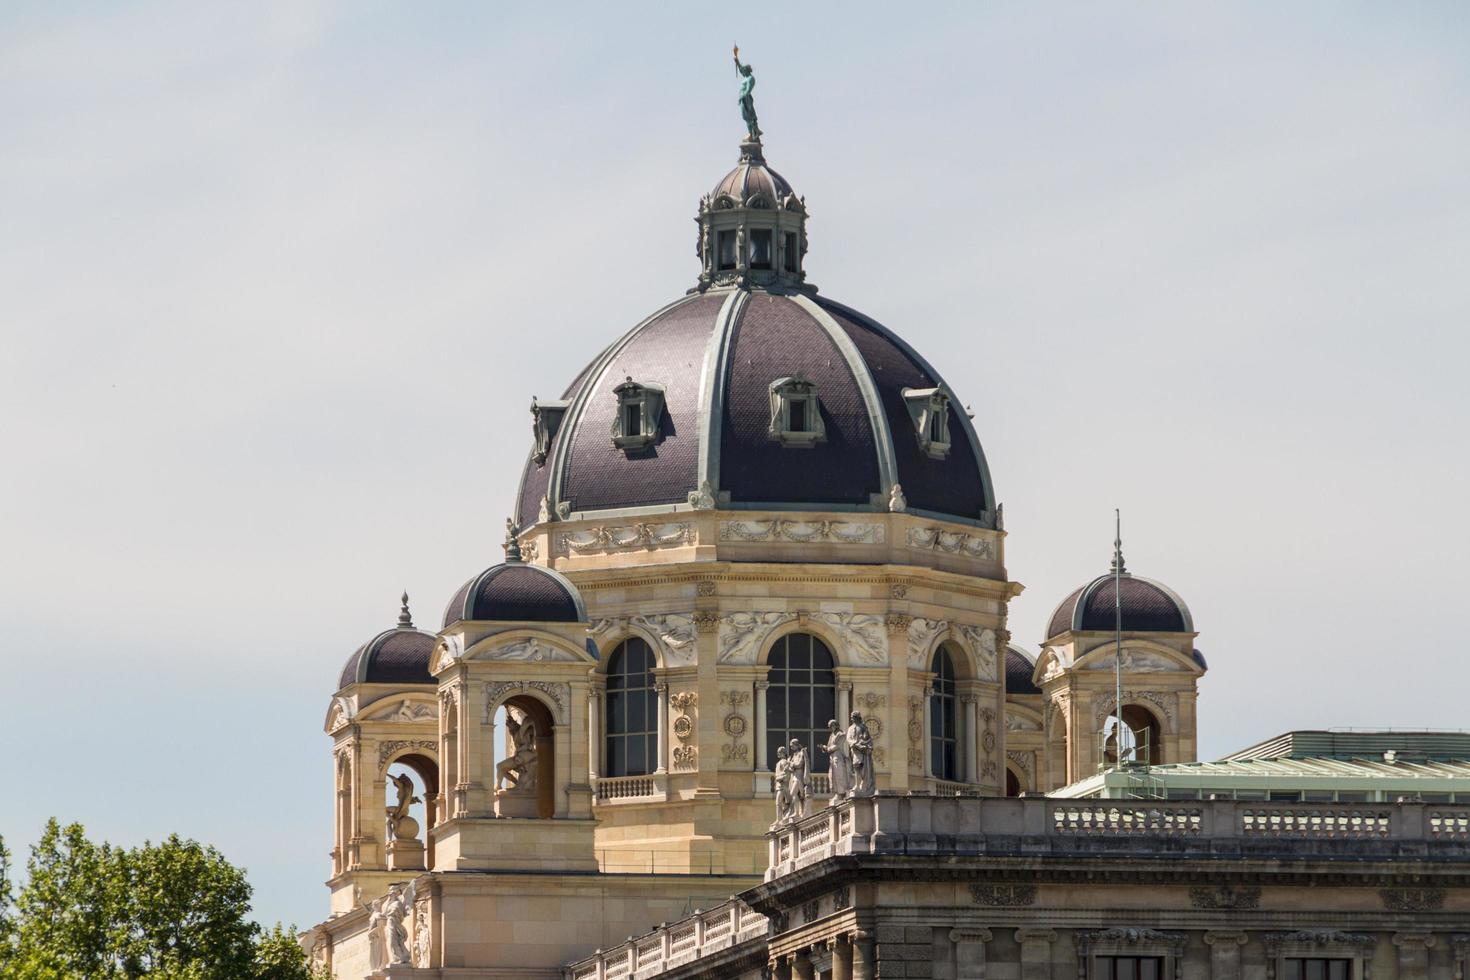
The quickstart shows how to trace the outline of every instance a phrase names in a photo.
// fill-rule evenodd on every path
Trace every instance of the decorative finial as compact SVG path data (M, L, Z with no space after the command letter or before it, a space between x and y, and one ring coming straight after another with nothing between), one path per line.
M759 128L752 94L755 83L752 65L742 64L739 58L738 43L734 48L734 59L740 81L739 103L742 117L747 129L747 135L742 145L754 144L758 147L760 143L761 132Z
M1120 509L1115 509L1115 530L1114 553L1110 570L1115 575L1127 574L1121 547L1121 522Z
M398 620L398 628L403 629L413 629L414 625L412 621L409 606L409 597L406 591L401 595L401 609Z
M507 517L506 522L506 536L504 544L505 556L507 562L522 562L522 556L518 539L520 529L513 518Z

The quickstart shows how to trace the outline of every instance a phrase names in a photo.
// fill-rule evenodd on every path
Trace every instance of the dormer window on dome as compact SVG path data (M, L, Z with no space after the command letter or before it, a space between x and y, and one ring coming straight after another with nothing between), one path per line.
M555 402L539 403L534 397L530 409L533 419L533 450L532 457L537 465L544 464L548 453L551 441L554 437L568 408L569 402Z
M657 441L664 410L664 389L662 385L636 382L630 377L613 389L618 401L618 409L612 428L612 441L615 448L626 450L636 450L646 448Z
M918 439L920 447L930 458L945 459L951 448L949 426L950 396L943 388L913 389L905 388L903 393Z
M827 439L816 385L802 376L798 375L778 379L770 385L771 418L768 431L769 437L787 447L808 448Z

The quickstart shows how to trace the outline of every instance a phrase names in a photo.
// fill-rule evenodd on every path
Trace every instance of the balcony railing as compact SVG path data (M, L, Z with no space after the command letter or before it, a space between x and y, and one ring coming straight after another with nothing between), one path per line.
M616 777L600 777L596 779L595 799L599 803L606 803L626 801L660 801L666 798L666 775L659 773L644 775Z
M689 917L660 927L611 949L599 951L566 967L563 972L565 980L618 980L655 975L661 972L746 942L764 937L768 931L766 917L756 913L739 901L734 899L708 911L697 911Z
M1150 852L1251 855L1292 854L1317 858L1438 854L1459 859L1470 858L1470 807L1427 804L1266 804L1229 800L1188 802L989 798L895 794L843 801L770 833L767 881L832 856L870 853L929 854L1055 854Z

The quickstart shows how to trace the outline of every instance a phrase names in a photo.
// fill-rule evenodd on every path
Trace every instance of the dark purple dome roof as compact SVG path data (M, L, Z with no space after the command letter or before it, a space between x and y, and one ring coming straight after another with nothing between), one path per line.
M778 173L769 167L761 157L753 157L748 154L715 187L710 198L717 208L726 203L722 199L728 199L728 204L772 208L794 193L792 186Z
M1039 695L1042 691L1032 682L1036 662L1025 651L1014 645L1007 645L1005 664L1006 680L1006 693L1020 695Z
M1161 583L1124 572L1121 577L1122 628L1130 632L1194 632L1192 617L1182 598ZM1070 630L1107 631L1115 628L1114 576L1108 572L1070 594L1055 610L1049 622L1047 639Z
M339 680L339 690L354 683L435 684L435 680L429 671L430 657L437 638L433 635L408 625L386 630L356 650L345 664Z
M451 600L444 614L444 628L463 621L562 622L585 622L587 617L584 603L574 585L558 572L534 565L511 561L491 567L463 585Z
M568 387L545 456L527 459L516 512L522 527L535 525L542 511L573 518L601 511L654 506L689 508L689 496L707 480L721 508L886 510L892 485L900 484L909 511L989 527L995 526L995 497L983 451L959 399L925 360L883 326L850 308L810 293L724 287L686 296L659 310L601 353ZM772 384L797 375L816 386L825 438L812 446L790 447L772 437ZM611 435L620 402L614 389L626 380L662 387L663 413L655 444L638 450L616 448ZM949 398L949 451L936 459L922 447L906 394L934 389Z

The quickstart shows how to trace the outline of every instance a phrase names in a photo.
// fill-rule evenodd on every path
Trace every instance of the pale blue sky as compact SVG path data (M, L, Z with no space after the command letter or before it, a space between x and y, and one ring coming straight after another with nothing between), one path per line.
M692 284L695 203L733 163L740 133L730 43L755 65L768 157L810 205L812 281L903 333L971 404L1007 516L1015 637L1035 649L1052 604L1108 564L1112 507L1123 506L1129 567L1175 586L1190 601L1212 669L1201 687L1200 750L1211 757L1293 726L1466 726L1458 620L1467 594L1470 256L1470 7L1460 3L780 5L757 17L689 5L285 4L6 5L0 12L0 605L4 617L1 834L23 846L53 813L121 843L178 832L214 843L251 872L260 917L306 924L325 916L330 830L329 741L319 728L342 661L394 617L402 588L429 626L459 583L494 560L527 443L530 396L553 396L602 345Z

